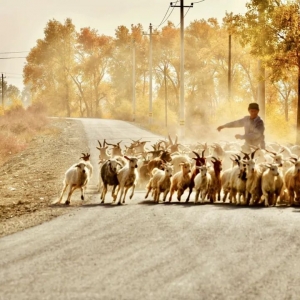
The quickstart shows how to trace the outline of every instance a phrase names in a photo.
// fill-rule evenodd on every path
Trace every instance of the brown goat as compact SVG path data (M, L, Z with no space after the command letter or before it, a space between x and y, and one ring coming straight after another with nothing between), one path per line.
M199 168L197 168L206 164L206 159L204 156L205 149L204 149L200 158L200 156L197 152L193 151L192 151L196 156L196 158L191 158L194 159L196 161L192 171L190 183L189 188L189 192L188 196L186 200L186 202L189 202L189 199L195 185L195 184L194 180L196 176L199 172Z
M181 168L181 171L177 172L172 178L172 180L170 190L169 202L171 202L172 198L174 192L177 191L177 198L179 202L181 199L182 194L184 193L185 189L189 187L190 183L191 176L190 171L191 173L191 168L190 163L186 162L184 162L180 164Z
M152 171L155 167L159 169L163 169L163 166L164 164L172 161L172 158L169 151L163 151L160 155L160 156L151 160L148 164L148 171L150 175Z
M222 199L221 198L221 194L220 196L221 190L221 178L222 164L222 160L212 157L211 163L212 161L213 165L213 170L212 168L209 172L211 176L211 184L210 189L208 195L209 200L210 198L210 202L214 203L216 200L216 195L218 200Z

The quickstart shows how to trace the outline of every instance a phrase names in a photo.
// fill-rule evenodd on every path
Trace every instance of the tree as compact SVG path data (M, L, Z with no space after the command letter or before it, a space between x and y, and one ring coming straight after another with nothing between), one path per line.
M297 126L297 135L296 142L300 144L300 41L299 36L300 32L299 23L299 12L300 8L299 3L280 0L251 0L247 5L248 10L245 16L237 15L224 18L227 24L235 29L235 33L239 36L242 45L251 45L251 53L261 59L263 65L271 70L268 76L273 83L277 83L284 79L284 70L290 69L290 71L297 70L298 83Z
M24 83L29 84L30 82L32 88L33 100L47 102L52 112L65 111L66 115L70 118L75 103L71 103L73 98L72 91L73 91L71 78L69 73L74 62L74 49L73 47L76 36L75 28L70 19L67 19L64 24L54 20L49 21L44 31L45 36L43 40L39 39L36 46L32 48L27 58L27 62L24 68Z
M153 32L156 34L153 37L153 59L154 73L158 87L158 94L162 100L165 96L166 88L168 92L168 107L179 115L179 109L178 111L179 103L180 77L180 64L179 60L180 50L179 46L180 44L180 40L179 29L176 28L173 23L169 21L167 25L162 28L161 32L157 31Z
M77 58L77 64L73 71L72 77L77 87L79 94L78 94L85 106L88 117L92 117L101 116L100 106L101 100L105 99L105 93L101 86L105 78L108 78L108 71L113 49L113 42L112 38L104 35L100 36L96 30L88 28L82 28L79 35L78 33L76 50Z

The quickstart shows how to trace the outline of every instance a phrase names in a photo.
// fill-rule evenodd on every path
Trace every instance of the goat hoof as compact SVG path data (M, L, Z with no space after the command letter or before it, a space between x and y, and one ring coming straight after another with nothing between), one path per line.
M69 205L70 203L71 202L67 200L65 203L65 205Z
M82 200L84 200L84 196L82 194L81 199Z

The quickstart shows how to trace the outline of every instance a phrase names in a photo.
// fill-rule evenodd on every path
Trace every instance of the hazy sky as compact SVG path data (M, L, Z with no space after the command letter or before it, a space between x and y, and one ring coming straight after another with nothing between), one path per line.
M0 0L0 18L1 22L0 31L1 42L0 47L0 57L24 57L27 53L18 53L4 54L4 52L15 52L28 51L36 45L37 39L44 38L43 30L50 19L55 19L63 23L66 18L71 18L78 32L81 27L90 27L98 30L99 34L114 36L115 30L119 25L126 25L129 29L131 24L142 24L145 30L149 29L149 24L152 23L154 28L160 24L170 4L170 0L68 0ZM248 0L205 0L204 2L185 0L183 4L188 5L193 1L195 6L189 10L185 18L185 26L195 19L207 19L211 17L219 18L220 24L226 12L245 13L246 10L245 5ZM22 72L25 62L25 58L17 59L0 59L0 73L4 73L8 84L12 84L21 89L23 88L22 77ZM180 23L180 8L175 8L169 19L176 25Z

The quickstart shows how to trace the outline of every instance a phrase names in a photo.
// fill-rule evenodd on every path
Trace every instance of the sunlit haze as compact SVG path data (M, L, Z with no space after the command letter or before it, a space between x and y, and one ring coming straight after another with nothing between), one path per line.
M43 31L47 23L51 19L55 19L61 22L70 17L77 30L84 27L90 27L98 30L99 34L114 36L115 30L118 26L123 25L129 28L131 24L141 24L146 31L149 27L150 22L155 28L160 24L164 17L170 4L170 0L132 0L128 1L112 0L108 1L98 0L90 0L86 1L78 0L69 1L65 0L54 0L50 1L42 0L11 0L9 1L0 1L0 14L2 25L0 28L0 34L2 41L0 48L0 58L15 57L25 57L28 53L36 44L37 39L43 39L44 35ZM247 0L206 0L203 2L194 1L194 7L187 12L185 19L186 26L192 21L198 19L207 19L213 17L218 19L221 24L225 12L244 13L246 10L245 5ZM22 74L25 58L15 58L13 59L0 59L0 72L5 74L7 83L17 86L21 91L23 87ZM173 11L169 19L176 25L179 24L180 13L178 8ZM192 1L185 0L185 5L189 5ZM6 52L24 52L18 53L3 54Z

